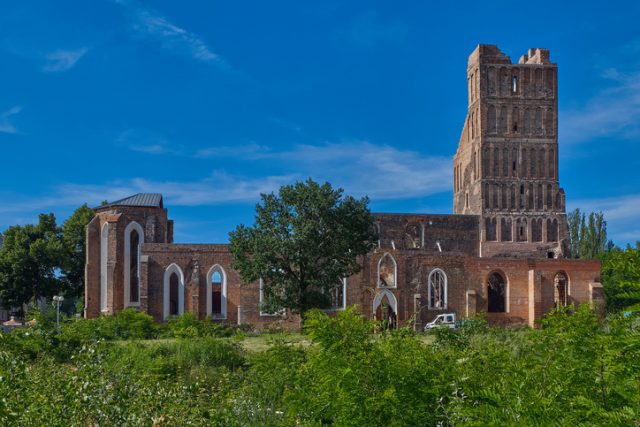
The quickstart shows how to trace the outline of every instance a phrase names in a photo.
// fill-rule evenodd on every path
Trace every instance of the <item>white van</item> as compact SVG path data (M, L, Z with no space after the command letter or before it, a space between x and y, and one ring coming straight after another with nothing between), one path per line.
M437 327L448 327L454 329L456 328L456 317L455 313L444 313L446 314L441 314L437 316L434 320L426 324L424 328L425 331Z

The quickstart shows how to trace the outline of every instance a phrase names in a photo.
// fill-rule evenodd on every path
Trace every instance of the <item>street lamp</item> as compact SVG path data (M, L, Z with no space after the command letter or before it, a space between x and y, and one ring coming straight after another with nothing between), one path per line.
M55 295L57 296L53 296L53 301L56 307L56 324L58 331L59 329L60 307L60 306L64 300L64 296Z

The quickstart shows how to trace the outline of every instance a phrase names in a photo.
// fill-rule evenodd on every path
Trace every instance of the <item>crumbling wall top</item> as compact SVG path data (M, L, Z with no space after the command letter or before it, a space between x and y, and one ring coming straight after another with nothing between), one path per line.
M521 57L519 63L522 64L550 64L550 54L548 49L540 48L529 48L527 54Z
M508 56L499 49L497 45L487 44L479 44L476 48L470 55L468 61L468 68L471 68L480 62L484 64L504 64L511 65L512 63L510 57ZM542 48L530 48L526 54L522 55L519 59L518 64L551 64L549 50Z

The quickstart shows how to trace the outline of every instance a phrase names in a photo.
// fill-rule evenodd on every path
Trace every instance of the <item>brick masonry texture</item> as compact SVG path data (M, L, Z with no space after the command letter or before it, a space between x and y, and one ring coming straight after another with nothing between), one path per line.
M361 258L362 271L346 279L346 304L359 306L365 316L384 321L393 327L410 323L418 329L441 313L455 312L460 319L485 312L489 323L502 325L519 324L532 325L556 305L591 303L602 314L603 302L599 262L569 259L564 190L559 186L557 124L557 68L546 49L531 49L515 64L494 45L480 45L470 54L467 71L469 96L468 111L454 161L454 215L374 213L379 242L375 250ZM243 284L233 267L227 244L173 244L173 225L161 200L158 206L107 206L96 208L96 215L87 227L86 297L86 317L111 314L131 305L162 321L173 312L191 311L200 319L210 316L223 323L249 323L261 329L275 324L294 329L298 324L296 317L267 315L260 312L260 283ZM211 284L214 270L222 273L225 313L212 314ZM143 235L137 247L131 230L141 230Z

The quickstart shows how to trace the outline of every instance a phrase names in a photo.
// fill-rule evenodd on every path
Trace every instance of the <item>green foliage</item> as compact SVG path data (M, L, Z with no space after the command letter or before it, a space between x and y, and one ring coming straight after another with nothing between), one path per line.
M373 334L374 326L354 309L342 310L332 317L319 310L308 311L304 329L313 343L307 346L294 343L287 334L273 335L269 350L246 355L234 339L207 337L117 341L88 341L76 346L65 360L56 356L55 349L63 347L55 332L31 328L0 336L0 425L157 425L276 426L365 425L369 426L606 425L636 425L640 415L640 324L637 317L611 316L602 324L588 306L556 309L542 320L540 329L511 330L487 327L481 320L467 323L457 330L435 330L435 344L425 344L420 335L406 329ZM196 319L176 319L185 329L198 328Z
M578 208L566 215L567 219L571 244L571 254L572 258L591 259L597 258L608 251L613 247L613 242L607 240L607 232L606 228L607 224L605 220L602 212L591 212L588 216Z
M95 216L95 212L84 203L66 220L62 226L62 234L63 256L60 261L60 265L62 276L62 280L66 289L66 296L78 298L82 295L84 287L84 279L86 227L91 220Z
M73 300L81 297L84 284L85 240L85 227L95 213L85 204L76 210L61 228L57 226L54 214L40 214L38 225L12 226L3 232L4 242L0 250L0 298L6 306L19 306L30 301L37 301L39 297L49 297L62 293L67 297L67 311L73 311Z
M177 338L217 337L230 337L237 333L242 332L237 328L227 324L217 323L210 319L198 320L193 313L187 312L168 321L167 327L168 335Z
M261 195L262 201L257 207L254 227L238 226L230 235L230 251L233 257L233 264L246 284L262 278L264 285L263 311L274 313L284 307L300 313L315 307L326 307L330 305L330 291L341 285L341 278L357 273L361 267L356 258L369 252L376 239L372 225L373 219L368 207L368 198L357 200L349 196L344 196L342 188L335 190L327 183L321 184L309 180L280 188L278 195L273 193Z
M35 301L40 297L49 297L55 294L60 286L60 282L56 275L56 270L63 253L63 247L61 242L60 233L53 214L41 214L37 225L14 226L5 230L3 246L0 250L0 298L6 306L19 306L29 301Z
M621 310L636 311L640 311L640 242L636 242L636 248L628 247L625 250L617 249L612 250L602 257L602 271L601 278L605 293L607 310L613 312Z

